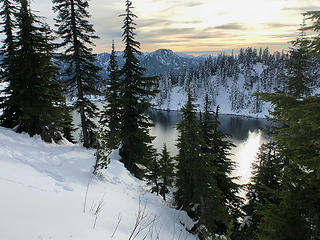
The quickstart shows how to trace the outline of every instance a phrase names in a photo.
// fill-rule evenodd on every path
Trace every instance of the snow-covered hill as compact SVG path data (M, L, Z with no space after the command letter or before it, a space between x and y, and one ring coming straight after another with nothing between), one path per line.
M249 78L254 75L257 78L262 75L265 68L262 64L258 64L252 67L252 72L249 77L246 77L244 73L240 71L236 80L232 77L228 77L222 82L220 77L216 75L210 76L204 81L190 81L189 84L192 93L196 100L199 112L203 110L206 94L208 94L211 104L211 109L216 111L216 107L219 105L220 114L231 114L247 116L259 118L264 118L270 115L268 110L272 110L272 106L268 103L261 102L257 97L253 96L256 92L272 92L275 85L264 87L258 82L253 83L249 88L247 84ZM182 86L178 85L172 87L170 83L161 83L165 85L162 89L160 85L160 92L152 101L155 107L156 108L166 110L180 110L187 100L187 91L188 87L184 84Z
M7 240L67 240L103 240L110 239L119 240L134 239L139 240L148 235L147 239L173 240L186 239L196 239L193 235L188 234L180 222L190 227L193 223L187 216L185 212L175 210L160 198L148 192L144 183L131 176L119 161L116 152L112 156L112 160L107 170L101 173L99 178L91 176L91 167L94 161L94 152L77 145L68 143L52 144L43 143L38 137L31 137L15 133L11 130L0 128L0 188L1 192L0 205L0 240ZM140 210L141 223L133 234L134 228ZM141 226L141 233L137 232Z
M161 76L158 83L159 93L152 101L156 108L168 110L178 110L186 103L188 88L199 105L199 110L203 109L205 97L207 93L211 104L211 109L215 110L218 105L220 106L220 113L242 115L263 118L272 110L270 104L263 102L254 94L259 92L264 93L273 93L276 89L286 92L286 63L288 56L284 52L271 54L268 49L260 50L250 48L243 50L242 48L238 56L230 56L220 55L215 58L208 58L196 68L188 68L178 74L165 74ZM320 72L319 64L316 62L308 69L310 76L314 76L315 81L308 86L313 90L313 94L320 93L320 79L316 80Z

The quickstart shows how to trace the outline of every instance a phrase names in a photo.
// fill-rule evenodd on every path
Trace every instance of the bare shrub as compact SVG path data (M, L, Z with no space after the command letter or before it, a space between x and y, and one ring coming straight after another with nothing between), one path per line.
M136 240L138 236L140 239L144 240L150 235L152 239L152 235L154 231L156 220L157 222L158 217L154 215L147 212L146 210L146 206L145 204L142 208L141 203L141 199L139 199L139 206L137 214L136 220L131 233L128 239L129 240ZM157 235L156 236L158 240L159 238L159 230Z
M85 196L83 208L83 213L85 213L86 209L87 199L89 187L91 182L94 175L91 175L89 179L88 178L88 183L87 184Z
M113 238L119 226L122 219L122 217L120 213L119 213L118 217L118 221L114 231L113 230L113 235L112 233L111 238Z
M101 212L102 212L104 203L103 197L96 206L93 202L91 209L89 210L93 212L93 216L95 217L93 226L93 230L95 228L98 217Z

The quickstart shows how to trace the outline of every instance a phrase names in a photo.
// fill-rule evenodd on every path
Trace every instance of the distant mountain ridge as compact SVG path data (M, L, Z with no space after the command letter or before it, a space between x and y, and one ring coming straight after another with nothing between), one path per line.
M176 53L171 50L167 49L160 49L153 52L147 52L140 54L142 55L137 55L137 59L138 58L142 67L146 68L145 76L153 76L163 74L170 72L178 72L186 68L193 67L197 67L203 62L205 58L200 56L201 57L196 57L182 53ZM97 58L96 64L102 68L101 76L106 79L107 75L107 68L109 63L110 53L101 53L96 55L96 60ZM124 64L123 52L118 51L117 54L117 60L120 67Z
M141 55L137 55L137 59L138 58L142 67L146 68L145 76L154 76L164 74L170 72L174 72L176 73L186 68L193 67L198 67L204 60L206 58L201 56L197 57L193 56L182 53L176 53L169 49L159 49L153 52L143 52ZM101 75L105 80L107 77L107 69L109 62L110 57L110 53L100 53L96 55L96 64L102 68ZM123 51L117 51L117 60L120 67L124 65ZM4 58L0 54L0 62ZM61 69L66 68L62 64Z

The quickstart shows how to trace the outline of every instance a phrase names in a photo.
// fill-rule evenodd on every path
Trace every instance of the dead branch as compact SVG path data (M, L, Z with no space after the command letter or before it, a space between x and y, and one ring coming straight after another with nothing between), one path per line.
M113 238L119 226L122 219L122 217L120 213L119 213L118 217L118 221L114 231L112 235L111 234L111 238Z

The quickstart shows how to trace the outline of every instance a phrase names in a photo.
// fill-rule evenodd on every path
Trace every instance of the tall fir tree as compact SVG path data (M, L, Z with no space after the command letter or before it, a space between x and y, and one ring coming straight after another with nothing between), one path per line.
M247 186L247 195L248 203L243 208L246 214L245 221L241 230L246 239L258 239L258 225L260 224L263 213L263 209L268 203L279 204L280 201L278 193L281 189L283 172L286 162L280 154L280 150L276 143L272 142L263 144L260 148L257 159L252 166L252 175L250 183Z
M277 239L282 240L291 239L295 240L302 239L319 239L320 235L319 208L320 200L319 196L320 192L319 186L320 182L315 172L308 173L306 172L293 162L289 166L285 168L280 191L275 191L273 195L279 197L279 202L275 203L270 201L265 204L260 212L262 215L261 221L258 225L258 239L266 240Z
M15 19L17 11L17 4L16 0L4 0L0 6L0 16L2 20L0 23L2 29L0 33L5 35L5 39L3 40L3 44L0 50L0 52L3 57L2 61L1 66L5 71L6 74L1 75L1 80L6 82L10 82L10 78L12 78L13 67L14 63L12 61L15 55L15 48L14 41L15 39L14 34L14 30L16 26L16 22Z
M160 155L159 164L159 181L160 179L159 188L159 192L165 201L166 199L166 194L169 193L169 188L173 186L175 174L175 165L173 161L174 159L169 154L166 144L164 144L162 151Z
M308 96L311 92L311 85L315 80L310 70L312 65L311 50L310 46L311 42L306 36L305 31L305 20L303 20L303 24L301 25L299 37L294 41L292 43L293 46L290 48L289 55L290 56L286 63L286 67L287 71L284 77L284 84L286 87L288 94L298 98L299 97Z
M17 93L12 91L14 84L14 80L18 81L16 74L15 67L17 67L15 63L16 55L16 51L14 31L17 26L16 19L16 15L18 11L17 7L17 2L14 0L3 0L0 9L0 16L2 20L1 23L2 29L0 33L4 34L5 38L1 47L0 53L3 57L1 63L1 67L3 71L0 74L0 82L5 82L8 86L2 91L2 96L0 96L0 107L3 111L3 113L0 117L0 122L2 126L12 128L18 125L18 120L21 115L21 111L18 105L12 101L10 101L11 95Z
M320 51L320 11L309 11L303 14L306 18L306 20L308 20L312 21L312 22L310 26L306 26L305 25L304 30L310 30L316 33L318 33L319 34L313 37L311 46L313 53L319 53Z
M285 96L281 94L261 94L263 100L271 102L274 106L274 110L272 114L276 120L282 124L280 128L276 129L273 137L278 145L282 146L280 154L286 158L287 163L283 171L283 177L281 181L281 191L276 191L273 193L279 197L279 203L269 203L264 206L261 212L262 217L261 222L258 226L258 239L273 239L277 236L278 239L318 239L320 236L320 215L318 209L320 202L319 182L320 158L318 149L320 148L318 140L320 135L319 129L320 115L320 101L319 97L309 97L296 99L294 96Z
M187 103L182 109L182 121L178 126L179 136L177 145L179 150L177 158L177 179L175 197L177 207L186 210L191 218L198 221L191 230L197 232L200 238L209 235L202 229L208 229L209 233L223 234L227 234L230 229L230 225L234 224L233 229L236 229L237 223L237 219L240 215L239 211L241 200L237 195L240 189L239 185L234 182L235 178L229 176L234 169L234 164L229 157L229 151L233 145L226 139L226 135L218 129L219 125L218 116L218 109L214 116L209 110L210 103L207 96L206 101L204 114L200 116L200 121L196 117L196 107L193 103L194 100L189 89Z
M63 130L66 126L66 119L70 117L69 113L65 107L65 99L61 94L61 89L60 85L56 79L57 70L52 61L53 44L51 43L53 39L49 28L46 24L41 22L31 11L27 0L21 0L19 10L17 14L17 25L18 29L16 38L15 49L16 52L13 59L15 68L14 79L10 81L8 89L6 91L11 94L3 101L4 111L4 118L6 115L6 110L13 106L20 112L14 112L16 115L14 121L9 123L9 127L16 127L16 132L26 132L31 136L38 134L46 141L57 141L61 139ZM6 126L8 119L2 118L2 123Z
M148 168L147 174L146 172L145 177L147 180L147 184L151 186L151 192L156 194L159 195L160 191L160 166L159 162L157 158L152 158Z
M112 46L112 51L110 57L109 64L107 69L108 73L108 78L107 87L104 92L106 102L102 109L100 113L99 123L100 123L99 129L99 133L97 135L97 140L96 145L97 150L95 154L96 160L94 167L93 173L96 174L99 169L106 169L110 161L109 156L113 150L118 148L120 144L120 139L121 113L120 93L121 95L118 64L116 58L116 53L113 41Z
M83 146L88 148L93 146L96 141L96 126L92 119L96 116L97 107L90 100L87 96L88 95L98 94L99 92L96 87L101 80L99 74L100 68L94 64L95 62L95 56L92 52L91 46L94 46L93 40L98 38L95 34L94 26L88 22L90 15L87 10L89 6L88 1L84 0L53 0L54 5L53 10L58 13L56 20L57 33L62 40L59 46L67 48L61 58L68 66L64 74L66 78L64 78L66 89L76 97L75 107L80 115L83 140Z
M171 158L168 151L166 145L164 145L162 152L160 155L160 159L154 158L146 174L146 177L148 181L148 185L152 185L151 192L157 193L155 194L159 195L160 194L165 201L166 199L166 195L169 191L169 188L173 186L175 173L174 175L174 165L172 156Z
M116 58L116 52L114 46L114 42L112 45L112 51L110 57L109 64L107 69L108 73L108 80L107 87L105 91L105 99L107 103L104 105L103 109L100 113L100 119L99 121L102 128L103 133L103 137L105 138L107 145L108 149L118 149L120 142L120 137L119 137L121 122L121 95L119 73L118 64Z
M177 163L177 169L176 186L177 190L174 195L177 207L186 210L190 217L196 219L197 215L195 207L200 203L197 194L197 183L199 182L198 175L199 170L202 166L200 163L202 140L200 133L200 125L196 117L196 105L194 105L194 99L189 88L188 93L188 99L186 104L181 108L182 115L182 119L177 128L179 135L177 142L177 145L179 152L176 157Z
M202 175L204 179L201 183L206 181L207 185L202 185L202 194L203 213L200 214L200 220L202 215L203 215L205 225L213 232L226 235L231 221L235 225L233 229L237 229L237 220L240 215L240 210L241 198L237 196L241 188L236 182L235 184L236 177L231 177L231 173L235 168L235 164L229 157L231 149L234 145L227 139L227 135L219 129L220 123L218 119L219 113L219 107L217 107L216 112L212 113L210 110L210 102L206 94L205 101L204 111L201 122L201 135L203 139L203 144L201 149L203 161L202 162L204 170Z
M271 113L277 121L283 124L274 132L273 137L277 143L284 149L281 153L287 158L287 165L284 169L283 174L281 191L275 192L280 198L279 204L269 203L263 209L261 222L258 227L258 235L259 239L320 239L320 215L319 211L320 197L319 181L320 177L320 157L319 153L320 119L320 98L317 96L311 96L307 97L303 95L298 98L296 94L288 95L276 93L277 94L260 94L261 98L265 101L271 102L274 106L274 111ZM303 89L309 86L303 86ZM306 81L302 82L307 85ZM315 51L318 48L314 47Z
M125 45L124 56L125 63L121 70L121 106L122 110L121 123L121 130L120 135L121 145L120 152L121 160L129 171L139 178L143 178L145 172L145 168L150 164L155 156L155 151L151 145L153 137L150 136L149 129L152 125L150 119L146 114L146 112L151 106L148 99L156 94L157 91L151 89L155 84L155 77L145 77L143 76L145 69L141 67L139 61L136 56L141 54L140 50L140 43L135 40L135 24L133 19L137 17L132 11L132 1L126 0L126 13L119 16L124 17L123 24L123 41Z

